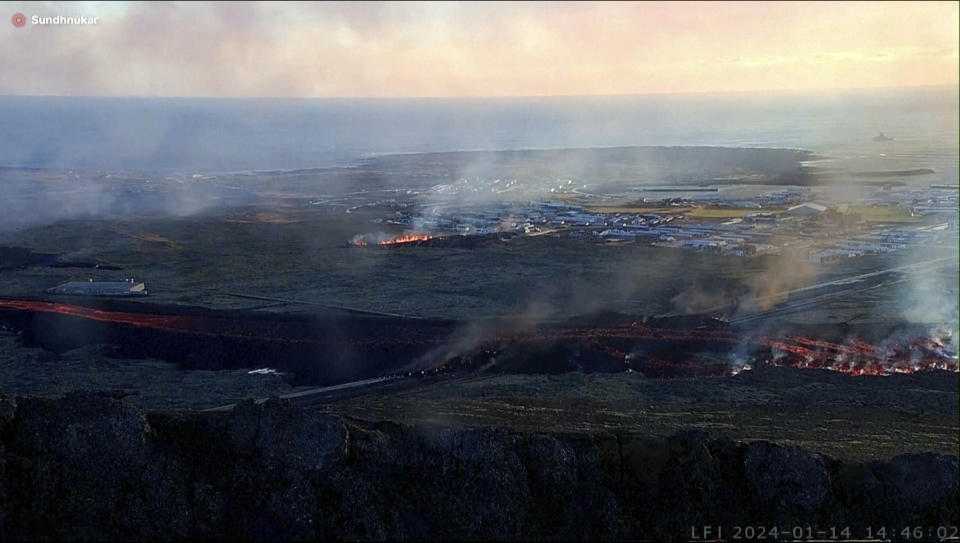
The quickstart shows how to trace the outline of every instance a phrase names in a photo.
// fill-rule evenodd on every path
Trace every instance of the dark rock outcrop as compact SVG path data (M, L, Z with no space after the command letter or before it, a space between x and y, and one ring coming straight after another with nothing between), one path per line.
M0 534L5 539L216 539L220 540L387 539L678 539L690 537L691 527L707 525L797 525L865 527L896 523L931 526L957 524L957 457L928 454L898 456L887 463L847 464L797 448L762 442L743 444L691 430L665 439L631 435L589 435L522 434L506 429L462 429L359 422L273 402L243 404L227 413L145 413L119 399L93 394L73 394L60 399L0 399Z

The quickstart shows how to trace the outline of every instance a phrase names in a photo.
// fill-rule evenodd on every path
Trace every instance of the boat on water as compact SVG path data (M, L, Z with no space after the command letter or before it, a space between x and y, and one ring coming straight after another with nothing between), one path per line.
M873 140L875 142L881 142L892 141L893 138L887 137L882 131L878 136L874 137Z

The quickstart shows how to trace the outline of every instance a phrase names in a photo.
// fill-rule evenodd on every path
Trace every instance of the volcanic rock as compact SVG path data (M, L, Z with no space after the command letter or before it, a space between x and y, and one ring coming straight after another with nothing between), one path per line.
M484 539L689 539L691 525L772 525L779 520L815 525L879 526L890 519L927 525L957 524L957 457L932 454L899 456L888 462L845 463L795 447L763 442L744 444L692 430L664 438L635 435L528 434L506 429L374 423L325 414L278 401L240 403L232 412L145 412L117 398L96 394L72 394L59 399L0 399L0 537L7 539L208 539L229 540L380 539L417 540Z

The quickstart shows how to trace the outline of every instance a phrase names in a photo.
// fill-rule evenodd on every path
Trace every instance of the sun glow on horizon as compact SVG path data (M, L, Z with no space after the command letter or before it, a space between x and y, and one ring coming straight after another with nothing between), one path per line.
M384 97L592 95L806 90L958 84L959 2L775 2L443 3L421 2L371 3L90 3L8 3L9 13L100 16L99 24L86 26L7 25L0 36L0 54L7 70L18 75L0 80L0 94L251 97Z

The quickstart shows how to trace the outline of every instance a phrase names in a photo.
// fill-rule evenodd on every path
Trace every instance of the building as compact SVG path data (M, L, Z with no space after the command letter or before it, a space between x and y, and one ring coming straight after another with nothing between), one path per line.
M621 229L608 229L599 233L598 236L604 238L631 238L636 237L637 233L632 231L629 231Z
M807 202L788 208L785 214L793 216L820 216L827 212L827 207L813 202Z
M864 253L853 250L835 249L831 248L815 252L811 252L808 259L810 263L825 264L840 262L847 259L862 256Z
M712 253L719 254L728 243L721 241L695 240L688 240L680 243L679 247L691 249L707 253Z
M61 284L47 290L48 293L66 295L93 296L146 296L148 293L143 282L136 282L132 279L120 281L72 281Z

